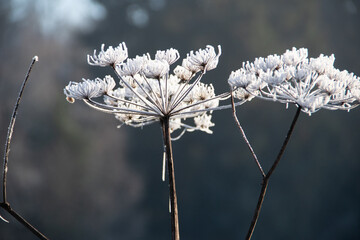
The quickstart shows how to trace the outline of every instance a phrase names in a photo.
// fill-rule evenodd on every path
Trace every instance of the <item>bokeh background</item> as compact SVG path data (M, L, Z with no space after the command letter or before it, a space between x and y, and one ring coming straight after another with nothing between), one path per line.
M113 74L110 69L87 66L86 56L103 43L114 46L125 40L131 57L172 47L178 49L183 58L191 50L203 48L208 44L222 46L223 53L217 68L206 75L203 81L214 84L218 94L228 90L227 79L231 71L240 68L243 61L253 61L255 57L280 54L294 46L309 48L309 57L317 57L320 53L336 55L335 67L360 75L360 0L253 0L107 0L1 0L0 5L0 146L4 146L10 116L21 84L32 57L37 54L40 60L35 66L22 100L11 148L8 179L8 199L12 206L51 239L120 239L133 240L146 239L157 240L170 239L170 218L168 212L168 184L161 181L162 144L160 127L155 124L141 129L126 127L117 128L118 122L111 116L90 109L80 102L70 105L65 100L63 89L67 82ZM360 108L348 112L321 110L310 117L302 113L284 157L273 175L253 239L360 239ZM235 125L229 110L214 112L213 120L216 124L213 135L199 132L185 134L179 141L173 142L180 220L181 238L188 240L243 239L249 226L261 185L261 177ZM296 109L292 105L287 110L283 104L254 100L237 108L238 116L264 168L268 169L281 145ZM35 239L33 235L1 209L0 214L11 221L8 225L0 221L0 240Z

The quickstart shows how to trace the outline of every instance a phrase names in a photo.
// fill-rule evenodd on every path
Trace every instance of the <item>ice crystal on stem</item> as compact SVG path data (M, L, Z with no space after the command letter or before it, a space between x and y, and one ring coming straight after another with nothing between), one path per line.
M322 108L333 110L349 110L359 105L360 101L360 78L346 71L341 71L333 67L335 58L334 55L326 56L322 54L318 57L308 59L308 50L304 48L288 50L281 56L275 55L270 55L265 58L258 58L252 63L249 62L243 63L242 68L231 73L229 77L228 82L234 92L234 97L241 100L252 99L249 95L268 100L277 101L283 103L293 103L300 107L302 111L310 115Z
M211 121L212 110L217 108L220 100L224 95L215 96L214 87L210 84L200 83L201 79L206 72L217 67L221 51L220 45L216 54L214 47L208 45L205 49L201 49L195 52L191 51L179 66L175 67L174 74L170 73L170 66L180 58L179 52L173 48L163 51L157 51L153 60L148 53L134 58L128 58L126 43L121 43L118 47L105 49L103 44L99 53L88 57L89 65L106 66L112 66L119 80L119 85L117 89L115 81L111 76L107 76L103 79L98 78L91 80L84 79L83 82L71 82L65 87L64 92L69 102L73 102L77 99L82 100L87 104L97 110L113 114L123 124L135 127L140 127L159 121L166 116L170 118L170 131L182 130L180 136L187 131L200 130L212 134L210 127L215 126ZM187 123L190 118L194 120L193 124ZM103 97L103 101L98 101L98 97Z

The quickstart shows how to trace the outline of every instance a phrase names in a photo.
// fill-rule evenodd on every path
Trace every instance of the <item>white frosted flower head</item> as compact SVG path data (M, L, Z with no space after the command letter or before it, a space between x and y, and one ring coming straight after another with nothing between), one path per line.
M181 79L176 76L176 75L170 74L167 80L168 98L171 99L175 96L179 87L183 86L182 82L181 84Z
M295 67L291 66L285 68L288 70L290 77L292 77L297 80L300 81L303 79L305 79L312 74L314 73L312 71L308 66L304 65L300 67L300 66Z
M261 69L262 71L267 72L268 70L272 70L271 71L276 69L280 66L282 62L280 56L276 55L269 55L268 57L264 58L260 57L255 59L254 64L253 62L253 67L257 69Z
M254 73L248 72L243 69L239 69L235 71L232 71L228 79L228 84L234 88L235 87L247 88L250 84L256 80L256 77Z
M269 71L265 72L260 73L260 78L263 79L264 82L270 85L275 86L282 84L286 79L288 75L288 72L284 71L284 69L280 69L276 71L272 71L268 70Z
M200 83L196 85L192 91L194 94L195 95L195 99L199 101L209 99L207 98L211 98L215 96L214 88L212 84L205 84L200 82Z
M155 55L155 59L160 60L164 60L170 65L177 61L178 60L180 56L178 50L171 48L170 49L163 51L157 51Z
M182 66L178 65L174 70L174 74L179 78L184 81L188 81L192 78L193 74L192 71L191 71L186 68Z
M169 70L170 70L168 62L164 60L160 60L154 59L156 60L149 60L144 67L143 72L144 75L148 78L152 78L159 79L168 74Z
M318 88L323 91L327 93L329 94L327 95L332 95L336 94L341 91L345 89L346 86L344 81L339 81L331 79L327 76L325 75L321 75L318 77L317 84Z
M250 92L243 88L239 88L233 93L234 95L234 97L244 102L249 101L251 101L254 97L255 99L255 94L254 94L255 92L250 93Z
M282 56L282 60L284 64L289 65L295 66L298 64L303 62L307 60L308 54L308 50L305 48L295 49L297 48L293 47L292 50L286 50L286 51Z
M325 56L322 54L317 58L310 58L310 60L309 64L311 69L312 69L320 74L331 71L333 69L334 69L333 67L335 59L334 54L333 54L330 56Z
M322 108L333 110L349 110L359 105L359 88L351 86L357 86L358 78L354 74L350 74L346 71L340 71L333 66L335 58L334 55L328 56L321 55L317 58L308 59L308 51L304 48L298 49L294 48L291 50L287 50L282 56L271 55L266 58L258 58L252 63L249 62L243 63L242 68L230 74L228 82L234 91L234 97L243 101L250 94L261 99L281 102L286 104L293 103L300 107L302 111L310 115Z
M182 67L189 71L189 73L190 71L192 76L194 74L201 71L202 69L202 67L198 65L196 65L191 62L186 58L182 60L182 66L180 67Z
M135 58L129 59L124 63L120 64L116 66L116 71L122 76L133 76L142 71L144 67L149 60L148 56L144 55L145 56L136 56Z
M69 83L64 89L64 93L69 101L71 102L75 101L70 99L76 99L80 100L93 98L98 97L102 95L102 91L100 85L95 81L84 79L83 78L83 82L69 82Z
M103 96L103 94L111 93L114 88L116 85L115 81L110 75L106 75L103 79L98 78L94 81L99 85L100 90Z
M219 100L217 99L210 101L206 101L207 99L211 99L215 97L215 90L212 84L208 84L202 83L201 82L195 86L190 95L191 101L194 103L203 101L203 103L196 106L197 108L193 109L205 109L214 108L218 106L219 104Z
M196 128L209 134L211 134L213 133L211 129L210 131L210 127L214 126L215 124L211 122L212 115L203 114L203 115L198 116L194 118L194 123L195 121Z
M213 69L216 68L221 54L221 47L222 46L218 45L218 54L216 54L214 47L210 45L206 45L208 46L204 49L199 49L198 51L194 52L192 51L188 54L186 59L184 59L183 63L183 67L184 67L193 72L204 71L208 71Z
M273 70L275 70L280 67L282 63L281 58L281 57L275 54L276 55L269 55L265 60L266 66L265 64L266 69Z
M231 91L233 91L233 96L237 99L238 99L243 103L250 101L257 95L261 92L258 90L265 86L265 83L259 80L258 75L260 74L255 72L255 68L251 67L249 63L245 63L247 64L243 64L244 68L239 69L235 71L232 71L228 79L228 83L231 87ZM249 69L245 71L245 68ZM262 69L261 72L259 73L262 73Z
M107 66L115 66L122 63L128 56L128 51L126 46L124 42L119 44L120 45L114 48L111 46L106 50L104 50L105 44L101 44L101 50L98 55L95 49L93 55L94 56L89 55L87 56L88 64L91 65L104 67Z
M123 42L116 49L109 47L106 51L103 44L99 55L95 52L93 56L88 56L88 60L91 65L106 66L113 67L118 78L119 87L117 87L114 79L110 76L88 80L78 83L71 82L65 87L64 92L70 102L80 98L89 106L97 110L115 115L116 119L127 126L140 127L169 119L170 133L180 132L179 136L171 139L177 139L187 132L197 130L211 133L210 127L215 126L211 121L212 111L217 109L221 100L228 96L227 92L216 97L213 85L200 82L205 73L217 66L221 52L221 47L216 55L214 48L210 46L196 52L191 52L183 61L183 65L174 67L174 74L170 74L170 65L180 58L178 51L172 48L164 51L157 51L153 60L148 53L128 59L126 46ZM189 124L189 119L194 119L195 124ZM102 101L92 98L103 96Z
M131 103L126 103L118 102L118 103L117 107L126 108L126 109L134 111L134 112L130 112L132 111L120 113L115 113L115 118L119 120L121 123L125 124L130 125L139 121L141 121L141 115L137 114L135 114L133 113L137 111L141 111L142 109L142 108L136 105L130 104Z

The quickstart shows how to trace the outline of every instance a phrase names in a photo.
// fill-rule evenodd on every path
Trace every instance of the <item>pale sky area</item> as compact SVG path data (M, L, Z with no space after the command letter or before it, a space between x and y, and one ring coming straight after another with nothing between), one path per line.
M45 35L50 34L57 31L65 35L73 30L88 31L92 29L94 22L105 18L106 14L106 10L104 6L93 0L33 0L11 0L9 3L11 11L10 19L15 22L21 22L32 14L36 15L36 21L38 21L41 32Z

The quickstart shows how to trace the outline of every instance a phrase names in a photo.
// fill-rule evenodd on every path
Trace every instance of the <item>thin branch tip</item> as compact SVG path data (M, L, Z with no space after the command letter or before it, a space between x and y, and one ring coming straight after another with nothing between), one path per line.
M35 62L39 61L39 58L36 54L33 58L34 63Z

